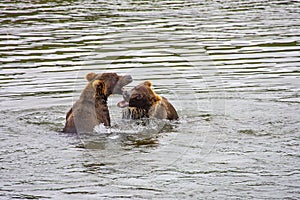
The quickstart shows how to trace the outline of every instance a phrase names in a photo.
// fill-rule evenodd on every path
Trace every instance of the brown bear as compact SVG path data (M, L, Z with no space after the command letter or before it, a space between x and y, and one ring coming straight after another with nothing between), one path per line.
M146 81L140 84L133 88L130 92L126 91L123 91L123 96L124 100L118 103L118 107L123 108L128 107L123 112L123 118L130 119L150 118L155 117L153 118L163 119L176 120L179 118L177 112L171 103L164 97L157 95L151 88L152 84L150 81Z
M110 117L108 108L107 103L107 98L112 94L122 94L122 87L132 82L132 77L129 75L124 76L120 76L115 73L106 73L100 74L90 73L86 75L88 83L82 92L79 98L68 112L66 116L66 121L64 129L63 127L63 132L68 133L85 133L92 132L95 126L102 123L106 126L110 126Z

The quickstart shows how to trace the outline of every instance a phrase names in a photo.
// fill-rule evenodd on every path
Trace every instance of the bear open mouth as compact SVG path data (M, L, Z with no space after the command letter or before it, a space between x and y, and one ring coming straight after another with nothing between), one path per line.
M117 106L120 108L124 108L129 106L130 92L128 91L123 87L122 89L122 93L123 99L122 101L118 102Z

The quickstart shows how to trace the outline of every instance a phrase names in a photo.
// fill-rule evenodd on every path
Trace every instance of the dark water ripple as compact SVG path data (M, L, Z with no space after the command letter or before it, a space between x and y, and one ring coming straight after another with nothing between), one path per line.
M0 4L0 114L1 145L0 198L7 199L106 199L114 198L157 199L193 199L197 198L214 199L234 198L239 199L299 199L299 140L299 117L300 15L300 3L296 1L204 1L119 1L19 1L3 0ZM171 124L153 121L147 128L120 121L121 112L116 106L120 96L113 96L109 101L113 127L107 130L100 127L93 137L70 137L59 133L64 123L65 113L77 98L85 84L84 75L92 71L99 72L108 71L133 75L134 81L129 88L144 80L151 80L157 93L167 97L177 109L181 117L179 124Z

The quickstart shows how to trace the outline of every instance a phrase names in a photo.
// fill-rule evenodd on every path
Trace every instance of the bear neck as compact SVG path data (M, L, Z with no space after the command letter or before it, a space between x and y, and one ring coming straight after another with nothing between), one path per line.
M150 104L148 105L144 105L146 106L139 108L142 109L148 112L150 110L151 106Z
M106 95L102 94L96 94L95 99L95 103L98 103L102 105L107 106L107 101L108 97Z
M147 101L146 100L141 104L135 105L131 105L129 102L129 107L134 107L139 110L145 110L143 111L148 112L151 108L152 107L151 103L146 103Z
M95 108L97 119L99 124L101 123L105 125L106 126L110 126L110 116L108 108L107 101L108 96L101 94L96 94L94 98L95 98Z
M80 98L82 102L93 103L91 104L97 103L101 103L99 104L103 105L107 106L107 100L109 95L102 94L96 93L95 92L91 85L87 85L85 89L84 88L85 92L81 94Z
M151 102L144 105L144 109L148 112L154 107L155 107L162 102L159 100L154 99L153 101L153 99L148 101Z

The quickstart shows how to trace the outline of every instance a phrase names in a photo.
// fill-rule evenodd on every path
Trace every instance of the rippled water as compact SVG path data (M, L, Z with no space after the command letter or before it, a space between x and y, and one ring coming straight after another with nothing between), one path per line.
M1 150L0 199L7 199L154 199L300 199L300 154L299 150L300 104L300 72L300 1L182 1L91 1L18 1L2 0L0 4L0 110ZM144 80L152 80L156 92L170 99L178 111L181 121L174 123L150 119L148 126L144 126L128 121L121 120L121 111L115 104L123 97L114 95L109 101L113 127L107 130L99 125L93 135L75 137L59 133L63 126L66 112L77 98L86 83L84 74L91 72L113 72L132 75L135 81L127 87L132 87Z

